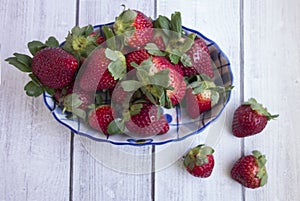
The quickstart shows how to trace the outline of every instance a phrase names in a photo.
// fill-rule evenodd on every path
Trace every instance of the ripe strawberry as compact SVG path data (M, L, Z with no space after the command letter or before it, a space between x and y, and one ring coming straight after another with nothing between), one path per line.
M99 131L106 135L109 135L108 131L108 127L109 125L114 119L113 114L114 116L114 112L113 107L112 109L110 105L101 105L91 112L88 118L88 122L90 126L94 129Z
M162 36L161 36L158 34L154 34L154 38L153 36L152 42L156 44L160 51L161 50L165 50L166 47L164 42Z
M225 88L223 87L216 86L212 80L208 78L205 81L202 76L200 79L190 84L190 88L187 90L185 99L186 101L186 106L188 115L192 118L196 118L198 117L204 112L209 110L215 105L219 102L220 97L220 93L221 91L225 92Z
M164 57L157 56L153 56L152 59L152 60L154 67L156 67L158 71L169 69L169 84L172 88L173 86L173 90L167 90L167 94L171 101L173 105L177 105L183 98L185 94L186 88L186 84L181 74L177 72L176 68Z
M257 102L253 97L246 102L239 106L234 113L234 115L232 125L232 131L235 136L240 137L244 137L254 135L259 133L264 129L267 124L268 121L275 118L279 116L280 115L271 115L263 105L258 103Z
M121 86L119 86L115 87L116 88L110 90L111 97L111 101L115 103L120 104L124 102L128 94L129 93L125 92Z
M105 38L95 32L93 32L89 35L91 36L95 36L96 38L96 43L100 45L101 44L105 41Z
M130 64L133 62L134 62L139 65L145 60L147 60L150 56L150 54L144 49L141 49L131 52L130 53L126 55L126 59L127 71L128 72L134 69L134 67Z
M145 15L141 12L140 11L127 9L122 12L116 19L115 23L114 24L114 30L117 35L124 34L125 38L125 44L131 47L141 47L143 46L150 41L153 36L153 31L152 27L153 27L151 19ZM130 36L128 36L128 33L130 33Z
M139 136L140 137L146 137L153 136L153 135L166 133L169 129L169 126L163 114L160 114L158 119L158 110L160 110L160 108L156 105L149 103L140 103L132 106L131 105L131 109L130 113L131 113L129 120L125 122L126 128L135 135Z
M70 54L60 48L52 48L48 47L41 50L36 53L32 60L32 73L37 77L41 84L47 87L56 89L60 89L68 85L73 82L76 71L78 67L78 63L76 59Z
M196 38L191 48L186 52L189 57L191 58L192 62L192 67L183 67L183 69L185 76L189 76L197 74L205 74L211 78L213 78L214 74L212 67L211 62L210 54L208 48L203 40L199 38ZM192 68L190 69L185 69L187 68Z
M214 150L210 147L202 145L199 145L190 150L184 158L184 165L189 173L196 177L206 178L210 176L213 170L214 166L214 158L213 156Z
M265 155L263 155L258 151L252 151L253 155L249 155L241 157L234 165L231 171L231 177L238 182L244 186L250 188L256 188L264 186L267 183L268 177L267 171L265 166L266 162L266 160Z
M123 55L118 55L114 55L120 63L116 63L115 67L121 69L118 71L111 71L108 67L111 63L115 61L111 61L108 57L107 50L110 49L101 48L97 48L89 57L85 62L81 68L81 70L78 74L79 78L79 83L80 87L86 91L93 91L114 88L120 75L113 74L116 72L124 75L126 70L125 63L125 59ZM111 50L110 52L115 52Z

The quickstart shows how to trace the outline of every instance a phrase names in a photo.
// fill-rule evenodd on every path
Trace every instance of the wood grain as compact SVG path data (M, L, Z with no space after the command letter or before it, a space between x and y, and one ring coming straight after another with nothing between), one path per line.
M69 194L69 178L70 134L68 130L56 122L49 111L44 105L42 97L35 99L26 96L23 89L24 84L29 81L28 77L3 61L6 58L10 56L15 52L28 53L26 43L32 40L45 40L52 34L62 41L69 28L75 21L75 8L74 1L69 0L65 1L44 1L22 0L16 1L2 0L0 7L0 20L1 34L0 38L1 50L2 81L0 87L0 126L0 178L1 182L0 193L0 200L10 201L15 200L68 200ZM69 8L69 12L60 12L64 8Z
M117 201L122 200L151 200L152 193L151 188L151 147L142 147L118 146L100 143L96 143L75 135L74 153L73 200L103 200L108 201L113 200ZM141 10L146 14L153 17L154 13L154 1L116 1L112 4L107 1L102 1L80 0L79 23L81 26L89 24L93 25L106 23L114 21L115 17L119 15L123 8L117 5L125 4L128 8ZM142 159L138 161L133 156L143 155ZM128 166L122 168L129 160L133 163ZM123 163L119 163L127 156L129 159ZM145 172L145 174L131 174L135 172ZM120 166L115 166L118 162Z
M229 176L231 165L240 155L241 151L241 143L231 135L229 126L233 110L240 103L239 94L240 85L239 81L240 67L240 37L239 4L235 1L198 1L194 0L187 3L186 1L164 0L158 0L158 15L169 15L175 11L181 11L183 24L184 25L199 31L216 42L227 55L231 61L231 65L234 77L234 88L230 102L222 116L225 122L219 120L210 126L212 127L217 126L221 128L219 131L212 128L205 131L204 135L213 135L220 132L221 138L217 144L211 141L210 145L214 146L216 163L214 171L211 177L207 179L202 179L196 178L188 174L184 169L182 163L181 159L166 169L156 173L155 182L155 198L160 201L162 197L166 200L242 200L242 188L232 180ZM201 133L200 137L195 138L193 145L199 144L205 142Z
M253 149L257 149L266 154L268 160L267 167L269 174L269 181L267 185L256 192L247 189L245 193L246 200L299 200L300 194L298 188L300 181L299 173L300 161L299 162L300 141L299 132L300 126L298 122L300 105L300 94L299 79L300 71L299 67L300 63L300 30L299 23L300 15L299 13L300 5L299 1L290 0L283 2L279 0L269 0L265 1L245 1L245 64L245 99L253 97L266 106L272 114L280 113L280 117L276 120L270 121L264 131L259 135L245 139L245 154L249 154Z

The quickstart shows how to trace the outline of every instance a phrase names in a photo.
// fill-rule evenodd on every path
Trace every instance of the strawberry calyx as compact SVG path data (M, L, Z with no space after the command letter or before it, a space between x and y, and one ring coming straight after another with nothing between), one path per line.
M172 104L170 99L167 94L167 90L172 90L172 87L169 86L169 69L159 71L154 65L152 61L152 56L150 58L144 61L139 65L133 62L131 64L136 70L136 74L137 80L126 80L121 82L121 86L125 92L133 92L139 89L153 104L157 104L164 107L170 107Z
M85 58L98 46L97 40L98 36L98 35L93 33L94 29L92 25L91 25L86 26L81 28L78 26L73 27L67 36L65 42L62 46L63 49L71 54L79 61L80 61L82 57Z
M256 99L252 98L249 99L249 100L243 103L243 105L250 105L251 109L255 111L259 114L264 116L267 117L268 120L271 120L277 118L279 115L278 114L274 115L270 114L267 110L267 108L263 107L263 105L257 102Z
M213 154L214 152L214 151L211 147L201 144L193 148L188 152L184 158L184 165L185 167L191 169L189 170L193 170L195 166L201 166L209 163L208 156Z
M137 15L137 12L133 10L129 9L125 10L125 8L124 6L124 11L117 17L116 18L115 22L113 26L114 26L114 30L117 35L124 34L127 36L131 36L133 34L136 29L133 25L134 22Z
M160 15L153 23L155 28L161 29L160 33L159 31L159 36L161 36L163 40L166 45L166 50L165 50L170 60L173 64L178 64L180 61L184 66L188 67L192 67L192 62L191 58L185 53L192 47L196 34L192 33L186 37L183 31L182 26L181 14L180 12L176 12L171 15L171 19L167 18L166 16L162 16Z
M82 109L79 107L84 103L82 102L84 101L80 100L79 95L75 93L72 93L65 96L64 95L63 102L63 108L62 112L63 114L67 111L72 113L72 117L74 115L84 120L86 119L86 112Z
M264 186L267 183L268 177L267 171L265 165L267 161L266 158L266 156L261 154L262 153L256 150L255 149L252 153L253 155L256 159L257 165L258 165L258 169L259 169L256 175L256 177L260 179L260 186Z

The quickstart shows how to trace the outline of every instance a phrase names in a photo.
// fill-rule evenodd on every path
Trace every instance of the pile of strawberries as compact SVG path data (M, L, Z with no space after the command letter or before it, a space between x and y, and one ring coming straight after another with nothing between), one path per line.
M194 33L187 35L182 29L180 12L175 12L170 18L160 15L156 20L152 20L141 12L136 10L124 9L112 26L102 26L100 33L95 32L91 25L82 28L75 26L68 34L65 41L61 46L54 37L50 37L46 42L34 41L28 43L28 47L32 57L24 54L16 53L6 61L29 75L31 79L24 88L27 95L37 97L45 92L51 95L57 104L69 118L78 118L88 123L90 127L106 135L119 134L124 133L141 138L169 132L169 125L165 117L162 113L162 108L172 108L180 104L190 118L195 119L219 103L221 96L226 96L231 87L218 86L214 81L219 72L212 66L209 49L201 38ZM261 132L269 120L279 116L268 113L266 109L254 99L250 99L238 108L235 113L232 126L233 134L238 137L250 136ZM255 188L262 186L267 182L266 159L260 152L254 150L253 155L242 157L234 166L231 173L232 177L246 187ZM188 172L197 177L207 177L211 175L214 166L213 149L204 145L199 145L189 151L184 160L184 164ZM104 97L110 96L109 102Z
M17 53L5 60L20 70L29 74L31 80L24 88L27 95L36 97L45 92L53 96L55 101L70 118L75 117L87 122L90 127L106 135L119 134L125 133L140 138L168 133L169 125L162 112L162 108L172 108L180 104L191 118L196 118L220 102L220 96L225 96L231 87L216 86L214 79L219 75L217 70L213 68L208 48L203 40L194 33L188 35L183 31L181 23L181 14L177 12L173 13L170 18L160 15L156 20L152 20L140 11L128 9L124 10L111 26L102 26L98 34L91 25L82 28L75 26L69 33L61 46L54 37L50 37L46 42L34 41L28 43L29 50L33 57ZM107 94L111 97L108 103Z

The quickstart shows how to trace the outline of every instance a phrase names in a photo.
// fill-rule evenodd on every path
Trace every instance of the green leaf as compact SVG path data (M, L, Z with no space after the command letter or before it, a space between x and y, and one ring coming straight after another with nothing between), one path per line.
M29 76L32 80L37 86L42 86L42 85L38 79L35 75L31 73L30 75L29 73Z
M173 31L178 33L177 38L180 38L181 37L182 29L182 25L181 14L180 12L176 12L171 15L170 29Z
M148 52L150 54L156 56L166 56L166 53L161 51L155 43L150 43L146 44L145 48Z
M31 67L27 66L20 62L18 60L16 57L11 57L9 58L8 58L4 61L6 61L10 64L14 66L20 70L20 71L25 72L31 72Z
M83 109L77 108L73 108L72 113L74 115L75 115L80 118L84 120L86 119L86 113Z
M151 79L152 83L161 87L168 87L169 85L169 71L171 70L167 69L165 70L163 70L158 72L151 77L154 79Z
M122 80L121 85L124 91L128 92L132 92L135 91L143 86L144 86L141 82L134 80L125 80L127 81L123 81Z
M39 41L31 41L33 42L29 42L28 45L29 50L32 55L34 56L37 52L46 47L47 46L43 43Z
M51 47L59 47L59 42L58 41L55 37L51 36L52 37L49 37L47 41L45 43L46 46Z
M114 80L122 79L126 74L126 66L123 61L119 60L115 60L117 61L113 61L109 64L108 69L112 76L113 76Z
M25 90L27 95L30 96L36 97L40 96L43 92L43 90L40 86L36 85L33 81L28 82L25 86L24 89Z
M55 93L55 89L43 86L43 90L49 94L51 96L53 96Z
M119 118L118 118L116 119L115 119L109 123L107 130L107 131L110 135L115 134L120 134L124 132L125 128L124 120L123 120Z
M154 28L158 28L163 29L170 30L171 25L170 24L170 20L165 16L159 15L159 16L154 22Z
M266 184L268 180L268 175L266 171L265 173L261 179L260 184L261 187L265 185Z
M170 61L174 64L178 64L178 63L180 60L181 56L180 56L176 54L170 53L169 55Z
M185 52L180 58L180 60L184 66L189 67L193 66L192 65L192 60Z
M212 106L216 105L219 101L219 99L220 97L218 92L214 91L210 91L211 95L211 106Z
M142 108L143 108L143 104L139 103L140 104L134 104L130 106L130 114L131 116L136 115L140 113Z
M32 58L30 56L23 54L15 53L13 54L17 59L18 61L26 66L26 67L31 68Z
M106 41L106 43L108 47L109 48L113 50L116 50L116 38L113 36L115 36L111 28L107 27L108 26L104 26L101 28L104 34Z
M108 48L106 48L105 52L105 56L109 59L113 61L115 61L119 58L119 54L118 56L117 51L112 50Z

